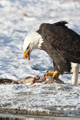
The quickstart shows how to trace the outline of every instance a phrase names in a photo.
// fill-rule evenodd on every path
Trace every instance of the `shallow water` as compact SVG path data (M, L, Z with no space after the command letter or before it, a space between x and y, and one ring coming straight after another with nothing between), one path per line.
M31 116L27 115L23 115L25 116L21 115L7 114L5 114L1 113L0 116L0 120L76 120L74 119L79 120L80 120L80 118L76 117L60 117L46 116L35 116L29 115Z

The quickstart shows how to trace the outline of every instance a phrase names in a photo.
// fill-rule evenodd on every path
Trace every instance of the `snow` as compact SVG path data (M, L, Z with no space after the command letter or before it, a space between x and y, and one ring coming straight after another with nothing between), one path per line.
M69 1L65 0L33 0L4 0L0 0L0 78L9 78L17 80L17 79L20 80L27 76L34 76L38 74L42 77L44 73L49 70L53 70L52 61L50 57L44 51L38 50L34 50L31 54L31 60L29 61L23 58L23 42L26 36L29 32L33 32L37 30L40 24L45 22L48 23L53 23L61 20L65 20L69 22L68 26L74 30L78 33L80 33L80 4L78 1L74 2L70 0ZM62 109L69 113L72 111L72 113L80 113L80 90L79 86L71 86L71 75L64 74L64 75L59 77L67 84L62 85L58 84L44 84L44 83L32 85L28 84L24 85L0 85L0 106L3 107L18 108L27 109L31 108L48 109L57 106L56 109L58 110L62 110L59 106L63 106L65 107ZM23 16L22 13L27 13L27 16ZM67 107L64 106L67 106L71 106L71 109ZM80 75L79 77L79 84L80 82Z

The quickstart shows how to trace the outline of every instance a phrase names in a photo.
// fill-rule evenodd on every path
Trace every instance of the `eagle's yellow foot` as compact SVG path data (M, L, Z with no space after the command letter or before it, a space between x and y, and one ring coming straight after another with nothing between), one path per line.
M53 72L49 70L45 75L48 76L48 75L54 77L54 78L58 78L59 76L59 72L57 71Z

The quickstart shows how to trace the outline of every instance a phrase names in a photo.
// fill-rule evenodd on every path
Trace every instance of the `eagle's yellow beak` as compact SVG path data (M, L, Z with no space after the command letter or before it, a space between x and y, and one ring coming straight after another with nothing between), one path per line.
M31 50L27 50L29 51L23 51L23 54L24 58L28 58L28 60L30 60L30 56Z

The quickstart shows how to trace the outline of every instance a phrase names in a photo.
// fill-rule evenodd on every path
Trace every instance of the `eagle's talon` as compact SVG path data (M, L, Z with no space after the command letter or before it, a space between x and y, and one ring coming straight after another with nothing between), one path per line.
M45 75L48 76L48 75L54 77L54 78L58 78L59 76L59 72L57 71L53 72L49 70L46 74L45 72Z

